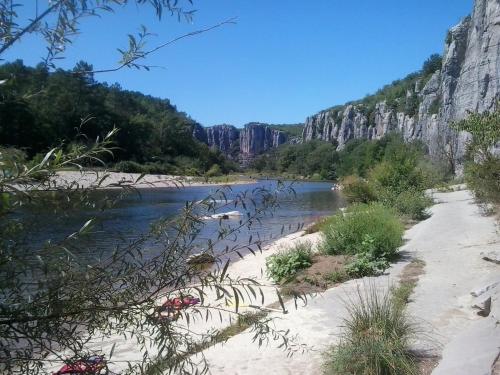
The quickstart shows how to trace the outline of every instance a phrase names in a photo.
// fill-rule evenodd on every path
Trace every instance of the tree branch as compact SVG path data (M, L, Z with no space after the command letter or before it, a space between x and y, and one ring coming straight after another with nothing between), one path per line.
M98 70L90 71L85 71L75 72L75 74L91 74L104 73L115 72L124 68L128 66L132 63L140 59L143 59L149 55L161 49L177 42L180 40L204 33L229 24L235 24L237 17L233 17L219 23L203 29L198 30L184 34L164 43L129 60L114 68Z

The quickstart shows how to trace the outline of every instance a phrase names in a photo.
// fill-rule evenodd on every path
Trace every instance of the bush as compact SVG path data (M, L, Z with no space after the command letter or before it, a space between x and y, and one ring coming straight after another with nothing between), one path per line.
M266 263L267 273L271 278L277 282L285 281L294 275L298 271L310 267L312 264L311 244L307 243L301 243L290 249L278 253L267 258Z
M115 170L119 172L128 173L147 173L146 168L142 165L136 162L132 161L122 161L120 162L115 164L114 169Z
M377 258L370 252L357 254L354 259L347 264L345 268L347 275L358 278L368 276L375 276L380 274L386 270L389 266L389 262L382 258Z
M412 190L407 191L403 192L396 196L391 203L398 213L414 220L423 220L430 216L427 209L433 202L431 198L427 196L424 192L420 192Z
M373 188L369 185L367 181L357 176L352 175L348 176L341 180L342 193L349 203L369 203L376 200L376 196Z
M175 167L169 164L153 163L140 164L134 161L122 161L115 164L113 169L116 171L126 173L134 173L157 174L170 174L175 172Z
M213 177L220 176L222 173L222 171L219 165L218 164L214 164L206 173L206 176L209 177Z
M498 102L496 111L492 112L478 113L472 113L465 119L451 126L459 131L465 131L472 134L472 141L468 144L467 161L464 170L465 179L469 187L478 199L484 202L500 203L500 157L492 151L497 148L500 141L500 102Z
M417 161L412 159L403 158L399 160L382 162L374 167L370 173L369 179L377 196L389 193L395 195L410 189L421 191L425 190L426 186L426 177L421 169L416 167Z
M391 210L378 203L367 204L360 204L354 205L347 210L345 214L340 213L332 217L327 225L323 228L324 238L324 249L326 253L333 255L344 254L349 255L353 255L371 252L373 258L391 259L395 256L398 247L402 244L402 237L404 229L402 224Z
M477 199L482 202L492 202L500 205L500 158L490 155L488 155L482 162L478 163L470 162L465 165L464 173L466 182L468 186L473 192Z
M403 307L397 304L389 293L382 295L373 287L363 294L359 290L357 299L349 302L347 306L348 316L344 321L345 330L342 334L339 345L332 349L329 355L330 357L325 367L325 375L353 375L357 374L370 375L414 375L418 373L415 360L409 349L411 341L415 339L417 331L415 326L410 322Z

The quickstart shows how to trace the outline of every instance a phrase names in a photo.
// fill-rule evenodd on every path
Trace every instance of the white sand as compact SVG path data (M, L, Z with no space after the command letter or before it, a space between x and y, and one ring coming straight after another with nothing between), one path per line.
M143 176L139 181L140 173L124 173L114 172L92 171L63 171L57 173L54 182L57 186L74 186L78 185L79 188L87 188L92 186L96 186L98 181L105 176L106 177L99 186L103 189L109 189L118 188L122 185L132 186L135 188L157 188L174 187L193 186L224 185L249 184L256 182L252 180L247 180L233 181L225 183L216 183L195 181L193 177L189 176L157 175L148 174Z
M232 279L241 278L251 278L261 284L261 289L264 295L264 301L262 305L260 293L258 293L257 299L249 298L240 302L239 312L256 312L257 310L248 305L255 305L264 307L278 300L275 284L266 277L266 258L277 252L290 247L299 242L308 242L312 245L317 244L320 240L319 234L304 235L304 232L296 232L281 238L264 248L262 253L258 252L254 255L250 253L240 260L232 262L228 268L227 273ZM93 339L90 346L94 352L105 354L110 353L113 346L115 346L110 364L111 371L119 372L126 370L128 360L132 363L142 361L142 355L134 339L126 339L121 335L116 335L103 339ZM189 328L192 333L205 334L212 329L221 329L230 325L235 320L234 305L226 305L225 301L216 301L215 293L205 290L207 294L204 305L228 310L232 312L222 312L222 321L219 317L219 313L214 310L213 319L206 320L197 318L188 325L182 319L175 323L182 327ZM61 366L60 361L55 360L46 370L55 372ZM151 350L149 354L154 356L155 351ZM191 319L196 318L196 314L192 314Z

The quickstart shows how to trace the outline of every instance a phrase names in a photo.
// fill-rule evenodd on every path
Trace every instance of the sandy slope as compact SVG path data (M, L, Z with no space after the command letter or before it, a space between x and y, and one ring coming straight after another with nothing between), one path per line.
M481 260L481 252L499 248L499 237L492 217L483 217L468 191L459 191L450 193L436 193L435 198L439 203L431 208L432 215L429 219L416 225L406 233L407 242L402 249L406 259L417 257L426 262L425 272L416 290L413 301L409 306L409 312L421 321L424 328L431 337L431 341L418 343L419 348L433 349L438 354L443 353L443 360L433 373L456 375L486 375L499 351L500 341L500 325L496 324L500 316L499 293L500 286L487 293L493 294L493 310L489 317L481 319L471 305L476 302L469 293L473 290L500 279L500 266ZM274 314L279 318L276 322L276 329L290 329L292 335L297 335L297 340L313 349L303 354L297 353L290 358L272 342L268 346L259 348L251 343L251 332L245 332L230 339L226 344L214 346L203 353L211 365L211 374L321 374L322 354L329 345L335 344L345 312L342 301L356 292L356 288L364 288L371 283L382 289L397 281L397 276L408 260L393 265L388 275L370 280L352 281L327 291L322 295L311 300L307 307L294 309L292 302L288 303L289 315Z

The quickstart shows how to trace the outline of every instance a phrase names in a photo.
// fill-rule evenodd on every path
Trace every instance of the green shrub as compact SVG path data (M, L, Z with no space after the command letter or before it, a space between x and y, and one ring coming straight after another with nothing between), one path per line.
M388 161L380 163L373 168L370 173L369 180L372 185L377 196L389 193L395 195L410 189L413 190L423 191L427 186L426 181L426 177L421 169L417 167L417 161L411 158L401 158L400 160Z
M372 188L367 181L357 176L352 175L348 176L341 180L342 192L343 195L349 203L369 203L376 200L375 193Z
M206 173L206 176L209 177L213 177L220 176L222 173L222 171L219 165L218 164L214 164Z
M389 262L382 258L378 258L374 257L372 253L368 252L366 253L361 253L355 256L355 258L346 265L345 270L347 274L351 277L358 278L368 276L375 276L380 274L384 272L389 266Z
M423 192L416 191L412 190L407 191L403 192L396 196L391 203L398 213L402 215L410 218L414 220L421 220L426 219L429 215L427 208L432 204L433 200Z
M348 316L344 321L344 328L339 344L328 353L328 360L324 370L326 375L414 375L418 374L416 362L414 357L409 350L411 342L415 339L417 331L415 325L410 322L403 308L397 304L389 293L381 294L372 286L365 294L359 291L356 299L350 301L347 305Z
M311 244L307 243L301 243L290 249L278 253L267 258L266 263L267 273L271 278L277 282L281 282L285 281L294 275L298 271L310 267L312 264Z
M465 119L451 126L459 131L465 131L472 134L472 141L468 144L467 161L464 170L465 180L470 188L478 199L484 202L500 203L500 157L491 151L497 146L500 141L500 102L498 102L496 110L492 112L478 113L472 113Z
M344 270L337 270L339 271L335 271L329 274L324 276L325 280L326 280L332 283L340 283L345 281L349 279L349 277L348 273Z
M393 258L396 253L397 249L402 243L402 237L404 230L403 225L391 210L378 203L367 204L357 204L350 207L344 214L340 213L332 217L327 225L323 228L324 238L324 249L326 253L335 255L340 254L348 254L353 255L370 252L374 258L380 258L389 259Z
M128 173L147 173L147 172L146 168L142 165L136 162L132 161L122 161L120 162L115 164L114 168L113 169L119 172Z
M470 162L466 164L464 170L465 180L468 186L473 192L478 200L482 202L492 202L500 205L500 158L496 157L492 155L488 155L482 162L474 163L476 162Z

